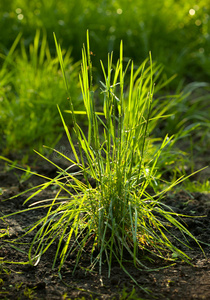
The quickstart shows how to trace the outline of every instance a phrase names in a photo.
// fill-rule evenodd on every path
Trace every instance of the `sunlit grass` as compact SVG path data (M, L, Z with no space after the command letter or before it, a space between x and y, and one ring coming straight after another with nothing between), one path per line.
M191 258L171 241L175 239L189 248L186 238L181 240L173 234L172 228L176 228L185 236L196 240L180 221L181 216L176 213L162 201L165 194L186 178L182 176L166 184L164 189L160 189L161 173L157 164L173 138L166 135L158 146L153 145L151 134L159 119L166 118L165 110L156 110L153 105L154 87L154 78L157 73L157 66L153 64L151 54L135 72L132 60L124 66L123 45L121 41L119 59L113 65L113 53L109 54L107 68L101 63L104 78L101 82L101 93L103 101L102 110L96 110L96 103L98 95L93 88L92 65L90 53L89 36L87 33L87 47L83 46L81 72L79 76L84 105L84 111L75 111L69 88L69 83L66 75L61 48L55 39L56 47L70 103L70 114L72 118L73 128L70 132L59 108L60 116L69 142L69 146L74 155L74 160L54 150L68 161L70 166L65 170L40 154L47 161L57 167L58 175L53 179L38 175L48 181L30 190L35 190L25 202L26 203L44 190L51 186L57 186L57 193L54 198L33 203L26 211L41 208L48 208L46 215L29 228L27 233L35 232L33 239L29 247L28 258L30 264L37 265L43 255L53 243L57 242L57 249L54 256L53 267L59 265L59 273L70 254L75 254L76 258L74 271L81 263L81 259L85 253L89 253L89 266L84 266L90 271L98 266L100 275L104 265L108 265L108 276L110 276L113 262L117 262L126 273L125 261L129 260L137 268L150 270L145 261L146 257L152 261L155 256L171 262L179 259L189 262ZM78 114L86 114L89 132L83 131L77 120ZM76 149L72 134L76 137L77 143ZM129 83L126 87L125 82Z
M193 182L189 181L184 182L183 187L188 191L193 193L194 192L206 193L210 193L210 182L207 178L204 182L194 181Z
M0 145L3 149L3 153L6 155L11 152L22 150L27 147L29 153L34 148L38 149L42 151L42 144L55 145L61 136L62 128L60 119L57 112L57 104L62 109L69 109L69 104L65 90L63 88L63 83L62 76L59 70L59 63L58 58L51 55L47 41L46 33L41 37L41 32L37 30L33 43L30 44L29 49L25 46L23 38L20 41L20 34L16 39L8 55L4 57L3 65L0 73L1 81L0 121L0 130L2 139ZM71 79L71 91L73 96L77 99L75 102L76 107L80 106L78 86L76 77L78 70L79 63L74 64L71 57L70 52L63 51L64 58L64 62L67 72L67 77ZM18 44L21 44L21 51L16 50Z

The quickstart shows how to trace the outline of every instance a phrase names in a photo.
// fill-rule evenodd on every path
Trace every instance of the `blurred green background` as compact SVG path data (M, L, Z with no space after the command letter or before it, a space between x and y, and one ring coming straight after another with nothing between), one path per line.
M33 42L34 34L38 28L46 30L51 51L55 51L53 36L54 31L64 48L73 47L72 55L77 62L81 57L81 48L86 38L86 29L90 30L92 50L96 56L95 60L107 59L107 53L113 50L118 53L120 39L124 40L125 54L134 60L138 64L152 51L153 59L165 65L165 70L169 74L179 73L179 76L183 76L188 80L206 80L210 73L210 37L209 33L210 23L210 2L206 0L195 1L177 0L139 0L135 1L129 0L114 1L72 0L51 0L45 1L13 0L1 1L0 8L0 24L1 34L0 47L3 52L7 52L19 32L23 32L26 46Z
M86 39L86 30L89 29L93 64L95 71L96 79L99 74L100 59L107 62L107 52L114 51L114 57L118 58L120 41L123 40L125 59L132 58L137 66L152 52L153 61L163 64L165 80L176 73L178 75L170 84L169 89L171 93L175 93L179 88L192 82L209 82L210 74L210 2L206 0L195 1L177 0L125 0L118 1L68 0L39 0L35 1L23 0L8 0L0 2L0 129L1 138L0 145L3 154L7 154L12 150L39 147L44 143L51 145L55 144L58 137L63 131L57 110L56 103L64 110L69 107L55 50L55 45L53 37L53 31L65 52L67 73L69 77L72 96L76 110L81 104L81 96L78 84L78 77L82 46ZM198 106L205 110L206 98L194 102L193 116ZM182 119L183 107L179 106L178 114ZM191 104L185 101L185 113ZM207 123L205 115L201 121ZM206 90L200 95L206 95ZM181 122L178 118L176 122Z

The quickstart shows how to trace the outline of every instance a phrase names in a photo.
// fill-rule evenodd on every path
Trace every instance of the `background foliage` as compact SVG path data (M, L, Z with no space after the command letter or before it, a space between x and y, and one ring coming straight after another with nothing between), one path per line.
M118 0L107 1L79 0L75 1L65 0L34 1L22 0L0 1L0 28L1 32L0 41L0 129L1 137L0 146L6 154L13 149L21 149L27 146L38 148L44 143L51 144L55 143L62 128L57 111L56 104L60 106L62 110L70 108L64 89L56 57L53 31L65 52L67 52L66 63L69 67L69 74L72 96L75 101L75 109L79 108L81 101L81 95L78 89L78 68L82 46L86 38L86 30L89 29L93 64L96 79L94 84L98 84L103 75L99 73L100 67L100 59L106 64L108 52L114 51L113 62L117 59L120 41L123 40L125 60L133 59L135 63L134 69L143 62L151 50L153 59L164 66L164 72L162 76L166 81L172 75L177 74L176 78L171 82L167 92L173 93L182 92L183 87L192 82L208 82L210 74L210 37L209 33L210 21L210 2L206 0L197 1L153 0L144 1ZM205 128L206 135L209 127L208 120L207 97L209 86L196 84L196 89L202 87L201 97L194 99L190 96L185 98L185 102L177 101L173 108L173 114L176 110L176 115L166 123L164 133L183 130L182 115L184 111L186 124L201 122ZM195 90L191 85L190 92ZM163 132L162 126L158 132ZM206 137L201 140L206 141Z
M210 73L210 59L209 55L210 51L210 38L209 34L210 20L210 6L209 1L205 0L198 1L152 0L145 1L117 0L107 1L79 0L75 1L63 0L36 1L20 0L10 0L8 1L1 1L0 7L1 49L6 52L10 47L19 32L23 32L25 39L25 44L29 44L33 39L35 33L38 28L46 30L51 49L55 50L52 32L55 32L58 39L62 41L62 47L67 48L72 46L74 59L79 61L82 45L85 40L86 29L90 30L92 50L96 55L96 60L106 58L106 53L118 49L120 40L123 39L125 47L125 54L134 59L137 64L147 57L150 50L153 54L153 60L157 60L165 65L167 72L171 74L178 72L180 76L185 76L189 80L205 80Z

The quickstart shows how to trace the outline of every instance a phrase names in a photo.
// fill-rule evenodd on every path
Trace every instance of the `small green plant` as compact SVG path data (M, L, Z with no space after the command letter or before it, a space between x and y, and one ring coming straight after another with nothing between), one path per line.
M125 289L124 287L119 297L119 300L145 300L142 298L138 297L138 296L134 287L133 288L131 292L127 291L126 287ZM116 298L112 299L114 300Z
M23 282L19 282L15 284L15 288L17 292L18 291L20 290L24 283Z
M187 191L192 192L209 193L210 193L210 182L207 178L204 182L194 181L193 182L189 181L184 182L183 186Z
M4 228L5 229L0 229L0 238L7 236L9 236L9 227L8 225L6 229Z
M114 54L108 55L108 66L106 71L103 62L101 64L105 80L101 84L101 94L103 98L103 107L99 112L96 108L96 101L93 86L93 76L88 33L87 35L87 49L83 46L80 82L84 104L84 111L75 111L69 90L69 85L65 73L62 52L55 37L56 47L66 88L70 101L70 113L72 118L73 128L70 133L59 108L60 114L70 146L75 158L74 160L55 150L59 154L68 160L70 165L67 169L62 169L40 153L40 155L58 168L58 175L53 179L44 177L49 181L35 188L37 190L27 199L25 203L43 190L53 185L61 187L52 201L35 203L28 210L48 207L48 211L45 217L37 221L28 231L37 230L31 243L28 255L29 263L34 265L38 264L43 254L47 251L51 244L57 240L57 248L53 263L53 268L59 264L59 273L70 254L74 253L76 258L74 271L81 263L81 258L87 249L90 254L90 264L87 270L92 271L97 264L100 275L104 264L108 264L108 275L110 277L113 261L117 261L127 274L124 264L125 256L132 261L135 267L141 269L149 269L142 259L144 252L149 256L157 256L169 261L173 261L179 258L189 262L190 257L172 243L171 238L176 238L171 232L172 226L179 230L182 234L196 240L188 230L179 221L180 216L162 202L163 196L176 185L184 180L183 176L170 183L162 191L157 188L161 180L158 168L158 163L163 151L172 140L167 134L157 148L153 144L153 140L150 134L160 118L165 117L165 110L154 115L153 109L154 79L156 69L150 56L135 72L133 62L129 62L124 69L123 48L122 41L120 47L120 57L114 67L112 59ZM77 123L77 114L86 114L88 122L88 130L87 135ZM76 149L72 135L77 141L78 148ZM181 241L177 238L179 242L189 247L186 241ZM127 77L129 84L127 89L125 85ZM62 196L61 192L66 192L67 196Z
M4 286L5 284L5 280L1 278L0 279L0 294L3 298L4 295L5 298L3 299L7 299L7 297L6 297L9 293L8 289ZM1 277L5 278L5 275L9 276L11 272L11 271L4 267L3 264L2 265L0 261L0 277L3 276Z
M28 165L27 168L27 170L26 171L21 174L23 175L19 175L15 173L15 175L17 178L19 182L19 184L21 184L28 180L32 175L31 173L31 169Z
M21 184L30 178L31 176L32 175L30 166L26 166L26 170L23 171L21 175L14 173L19 182L19 184ZM0 156L0 160L2 160L6 162L5 165L5 172L7 172L13 169L18 167L18 165L17 161L12 161L6 157ZM2 189L0 187L0 194ZM27 155L25 158L26 159L28 159Z
M24 291L23 292L24 296L28 299L33 300L31 299L35 299L36 295L35 290L34 292L34 288L25 287Z

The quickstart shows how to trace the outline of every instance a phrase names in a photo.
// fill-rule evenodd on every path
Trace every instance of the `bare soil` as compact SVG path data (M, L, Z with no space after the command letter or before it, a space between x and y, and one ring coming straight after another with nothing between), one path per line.
M130 262L125 265L126 269L133 276L140 286L149 289L149 295L135 285L121 268L117 264L113 266L111 277L107 278L107 270L105 265L102 276L99 276L97 268L93 273L87 272L81 267L88 263L88 254L84 255L81 265L73 276L72 272L74 265L74 257L69 257L61 271L62 279L58 275L57 269L52 270L52 264L56 245L52 245L37 265L4 263L0 265L0 299L90 299L184 299L210 299L210 194L204 193L189 193L182 191L169 193L165 201L179 213L194 216L204 216L184 219L188 228L194 236L200 240L206 256L204 256L201 250L193 240L189 241L190 248L186 253L192 258L191 265L184 262L180 262L166 268L167 264L157 258L152 265L158 270L150 272L138 271ZM33 233L24 237L25 244L19 247L23 251L19 251L5 240L11 241L24 233L24 228L44 216L45 211L36 210L30 212L18 214L9 218L4 222L0 219L0 259L9 262L27 262L27 248L33 237ZM30 187L41 183L41 179L36 176L32 176L21 185L15 173L21 176L21 171L15 170L5 171L4 163L0 161L0 186L2 193L0 197L0 212L1 216L21 210L25 207L21 206L28 195L24 194L11 200L5 200ZM45 163L39 163L33 168L40 173L53 178L57 170L52 166ZM54 197L54 191L50 189L36 196L35 201ZM4 235L7 231L9 235Z

